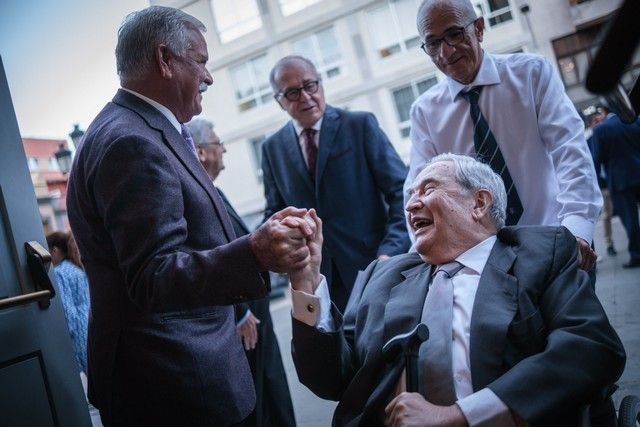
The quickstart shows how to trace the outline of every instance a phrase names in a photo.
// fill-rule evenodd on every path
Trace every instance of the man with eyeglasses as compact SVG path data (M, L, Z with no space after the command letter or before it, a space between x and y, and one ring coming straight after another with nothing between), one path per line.
M411 142L410 169L405 185L407 189L427 161L436 155L449 152L475 156L490 165L504 179L508 192L507 225L564 225L576 236L581 258L580 267L587 271L592 269L597 256L591 246L594 229L602 204L594 169L583 133L584 125L564 90L563 85L550 63L539 55L527 54L494 55L483 51L481 46L485 25L483 17L477 17L472 3L467 0L424 0L419 8L417 16L417 27L423 43L422 48L446 78L420 96L411 107Z
M295 426L295 416L279 346L274 331L269 308L269 296L261 299L235 304L236 330L242 341L252 374L256 391L256 404L254 410L243 422L242 427L279 426L284 427ZM224 144L216 133L212 122L204 119L195 119L186 124L194 140L199 160L214 184L221 171L225 168L223 156L226 151ZM216 187L229 214L236 236L241 237L250 233L249 229L220 188ZM263 276L266 283L270 283L269 273L265 272Z
M271 71L270 78L276 101L292 119L263 143L262 166L266 200L265 219L283 207L315 208L325 224L322 271L327 278L332 301L343 311L346 305L357 273L375 258L383 259L408 251L410 242L404 220L402 186L408 171L372 113L346 111L325 104L324 91L320 76L312 62L301 56L288 56L278 61Z

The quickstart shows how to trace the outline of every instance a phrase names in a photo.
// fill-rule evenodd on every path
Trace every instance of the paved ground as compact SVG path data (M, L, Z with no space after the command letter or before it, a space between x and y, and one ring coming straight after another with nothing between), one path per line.
M613 228L615 245L618 250L618 255L614 257L607 256L603 238L602 224L598 224L595 238L596 250L604 256L599 259L596 289L600 299L623 342L627 353L627 363L625 371L618 383L620 388L614 396L617 406L624 395L631 394L640 395L640 268L626 270L621 267L624 262L628 261L627 240L623 229L618 219L614 217ZM277 336L280 343L299 427L328 427L336 403L319 399L305 387L299 383L291 360L290 351L291 327L289 302L285 299L273 300L271 309Z

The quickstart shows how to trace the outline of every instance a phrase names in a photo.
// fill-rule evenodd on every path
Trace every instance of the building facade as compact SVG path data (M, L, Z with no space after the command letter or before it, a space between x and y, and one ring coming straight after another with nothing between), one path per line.
M209 30L205 33L211 58L209 67L215 82L204 97L202 117L212 120L227 149L224 170L217 182L225 191L242 215L255 220L260 217L264 204L260 162L262 140L287 123L288 117L274 101L268 79L269 71L278 59L288 54L300 54L313 60L322 76L327 102L343 109L372 111L402 158L408 162L409 148L409 107L418 95L444 77L421 49L415 21L419 0L151 0L152 4L176 7L200 19ZM597 32L602 24L620 5L620 0L472 0L487 25L483 45L491 53L534 52L544 55L557 66L572 98L580 109L598 100L582 88L586 67L594 50ZM584 34L595 35L586 39Z

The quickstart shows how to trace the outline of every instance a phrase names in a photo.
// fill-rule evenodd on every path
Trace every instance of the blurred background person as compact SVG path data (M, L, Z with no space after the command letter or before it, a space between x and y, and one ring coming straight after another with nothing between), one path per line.
M640 200L640 118L630 124L623 123L617 115L603 108L602 112L607 117L600 124L593 129L592 142L596 166L603 165L605 170L607 185L610 192L615 212L619 217L625 229L628 239L629 261L623 264L623 268L635 268L640 267L640 224L638 210L638 204Z
M89 306L88 281L85 273L81 266L72 261L70 254L70 233L56 231L48 234L46 238L52 260L59 295L62 302L65 316L74 348L75 359L80 373L86 376L87 368L87 335ZM72 242L73 247L76 242ZM77 252L77 248L72 250Z
M593 129L605 119L608 111L605 107L598 107L595 113L588 117L585 132L585 137L594 161L598 183L603 199L603 207L600 218L603 223L603 228L605 241L607 248L607 255L612 256L617 255L612 234L612 218L614 214L613 205L610 192L607 186L605 169L603 165L599 164L595 164L593 141L592 137Z
M242 340L254 381L256 393L256 408L243 422L242 426L275 426L279 427L296 426L292 402L279 347L273 328L273 324L269 308L269 296L261 299L235 305L237 330L238 334ZM216 179L221 171L225 168L223 158L226 149L214 130L214 124L208 120L196 119L186 124L196 145L198 158L212 181ZM250 231L222 191L217 187L229 214L237 237L247 235ZM269 273L264 273L264 281L269 281Z

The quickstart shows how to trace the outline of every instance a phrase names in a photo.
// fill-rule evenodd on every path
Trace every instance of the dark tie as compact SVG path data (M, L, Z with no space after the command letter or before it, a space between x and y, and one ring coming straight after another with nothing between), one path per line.
M307 167L312 179L315 179L316 163L317 157L317 153L318 149L315 143L315 135L317 131L311 128L303 129L302 136L304 153L307 161Z
M181 134L187 143L188 146L191 152L197 157L197 154L194 142L192 137L187 127L183 124L181 124Z
M455 387L453 381L452 359L453 321L453 284L451 278L464 266L458 262L454 261L440 266L436 269L436 273L429 288L423 308L422 321L429 327L429 339L420 347L419 358L423 367L422 375L424 388L424 394L428 401L437 405L452 405L456 400Z
M474 145L478 160L488 164L496 173L500 175L504 182L507 194L507 202L506 225L516 225L521 216L523 211L522 205L508 168L501 152L485 118L480 109L478 103L483 86L475 86L467 92L460 93L470 104L470 112L474 127Z

